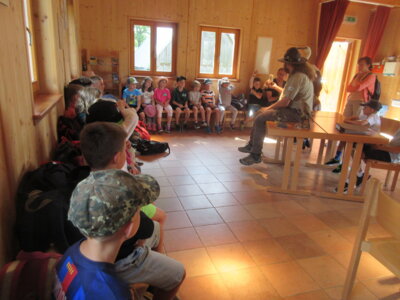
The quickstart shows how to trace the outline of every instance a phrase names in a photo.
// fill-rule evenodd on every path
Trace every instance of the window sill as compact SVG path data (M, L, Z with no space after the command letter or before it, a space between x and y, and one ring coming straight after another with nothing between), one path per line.
M60 94L38 94L34 96L33 115L33 119L36 121L41 120L58 102L64 97Z
M208 77L199 77L194 80L203 81L206 79L210 79L210 80L218 82L218 80L219 80L223 77L218 78ZM235 82L239 83L240 81L240 79L234 78L228 78L230 82Z

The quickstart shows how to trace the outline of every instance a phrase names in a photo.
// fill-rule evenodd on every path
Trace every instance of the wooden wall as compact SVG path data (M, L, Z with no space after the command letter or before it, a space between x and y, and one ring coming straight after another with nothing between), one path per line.
M209 25L230 27L241 29L241 41L239 69L239 81L235 83L239 91L244 91L247 87L249 78L254 69L256 50L257 36L273 37L273 45L270 71L275 73L277 69L282 64L277 62L288 47L309 45L315 49L315 23L317 19L318 5L318 0L299 1L295 0L253 0L249 1L229 0L224 1L204 0L157 0L150 2L142 0L138 1L122 0L117 1L99 0L80 0L80 26L81 46L90 52L107 51L118 51L120 55L120 77L123 78L129 74L129 18L149 19L178 22L178 46L177 75L185 75L190 81L195 79L196 67L199 50L199 25Z
M29 74L22 0L12 0L9 7L0 5L0 39L2 44L0 50L0 179L0 267L6 261L12 258L15 253L15 241L13 237L13 230L15 215L15 192L21 178L25 172L34 168L41 162L48 160L56 141L56 129L57 117L63 110L63 100L39 121L33 122L33 93ZM64 26L61 19L65 6L62 0L52 1L54 21L54 33L57 46L55 55L57 62L57 76L54 83L58 92L62 93L63 85L70 80L69 66L69 48L65 39L68 34L68 28Z
M388 22L376 57L376 61L380 61L385 57L394 55L396 56L400 56L400 8L393 8L390 14ZM400 99L400 75L393 77L386 77L380 75L379 78L381 82L382 90L381 99L382 103L390 105L392 99ZM388 112L387 117L391 118L395 118L400 120L400 108L391 107Z

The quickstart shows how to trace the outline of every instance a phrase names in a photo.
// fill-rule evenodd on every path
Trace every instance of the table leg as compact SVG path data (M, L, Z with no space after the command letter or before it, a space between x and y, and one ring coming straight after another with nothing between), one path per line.
M290 173L291 165L291 160L293 145L294 139L291 137L286 139L287 141L286 148L284 153L285 157L284 162L284 170L283 175L281 188L284 190L287 190L289 186Z
M275 152L275 160L279 160L280 152L281 145L282 139L281 137L278 137L276 141Z
M342 169L340 175L337 193L342 194L344 193L344 186L347 178L349 163L350 163L351 155L353 148L353 142L346 142L344 155L343 158L342 165Z
M302 151L302 144L298 142L296 145L296 151L295 155L294 164L292 172L290 189L294 191L297 190L298 181L299 169Z
M354 191L354 186L356 182L357 174L359 170L361 160L361 156L363 148L364 143L357 143L355 152L352 161L351 169L349 177L348 195L353 195Z

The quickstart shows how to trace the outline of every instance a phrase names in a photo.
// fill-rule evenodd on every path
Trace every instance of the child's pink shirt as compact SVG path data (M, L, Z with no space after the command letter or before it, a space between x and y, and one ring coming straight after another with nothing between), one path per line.
M155 101L163 104L169 101L171 98L170 90L167 88L162 89L156 88L154 91L154 97Z

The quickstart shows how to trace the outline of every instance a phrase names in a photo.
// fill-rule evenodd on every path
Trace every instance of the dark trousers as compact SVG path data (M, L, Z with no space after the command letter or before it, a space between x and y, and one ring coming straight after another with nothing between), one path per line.
M251 132L249 144L251 147L251 153L259 155L262 153L263 143L264 139L267 134L267 130L266 121L296 122L301 122L301 117L299 111L295 109L284 107L286 108L280 108L268 110L257 115L254 120L253 127Z
M382 150L373 149L373 145L367 144L365 144L363 148L364 157L365 159L369 159L381 161L386 162L391 162L391 158L389 152Z

